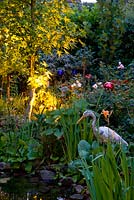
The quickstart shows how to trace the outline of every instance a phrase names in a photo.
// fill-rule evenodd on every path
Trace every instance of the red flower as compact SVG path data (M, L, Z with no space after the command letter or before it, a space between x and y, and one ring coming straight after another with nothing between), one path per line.
M112 80L110 81L114 84L118 83L118 80Z
M105 82L103 86L105 89L112 90L114 89L114 84L111 82L106 82L106 84Z
M130 81L126 80L123 80L123 83L128 83Z

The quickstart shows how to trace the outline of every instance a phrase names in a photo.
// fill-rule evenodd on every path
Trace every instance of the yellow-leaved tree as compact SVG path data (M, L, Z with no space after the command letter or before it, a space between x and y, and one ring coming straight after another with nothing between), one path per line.
M33 104L36 97L36 92L37 88L42 87L47 87L47 83L51 73L46 70L46 65L40 66L38 57L38 53L41 49L45 54L51 53L55 48L60 56L63 51L66 52L71 48L73 48L76 43L78 35L82 33L77 31L77 25L70 20L69 15L73 11L67 2L63 0L22 0L9 0L0 3L0 11L2 24L0 34L1 41L0 43L1 47L0 54L0 73L1 77L8 77L9 83L8 88L10 87L10 76L14 73L23 74L27 76L28 83L29 89L29 103L27 109L26 116L29 120L31 119L32 109ZM8 97L10 95L8 90Z

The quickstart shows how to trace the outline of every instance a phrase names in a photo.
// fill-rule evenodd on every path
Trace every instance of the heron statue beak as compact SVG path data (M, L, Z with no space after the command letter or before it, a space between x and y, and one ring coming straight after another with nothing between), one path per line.
M85 118L85 116L82 116L77 122L76 124L80 124L78 123Z

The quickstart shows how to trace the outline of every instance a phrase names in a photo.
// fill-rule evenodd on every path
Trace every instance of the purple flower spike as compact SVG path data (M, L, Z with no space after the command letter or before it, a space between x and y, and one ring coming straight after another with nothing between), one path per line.
M64 74L64 70L63 69L59 69L57 72L58 75L61 76Z

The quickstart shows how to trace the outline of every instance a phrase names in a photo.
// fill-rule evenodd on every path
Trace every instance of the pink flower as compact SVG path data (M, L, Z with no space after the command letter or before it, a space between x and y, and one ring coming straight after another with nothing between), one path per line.
M106 84L105 82L103 86L105 89L112 90L114 89L114 84L111 82L106 82Z
M120 62L119 61L117 69L124 69L124 65Z
M85 78L89 79L93 76L91 74L87 74L86 73Z

